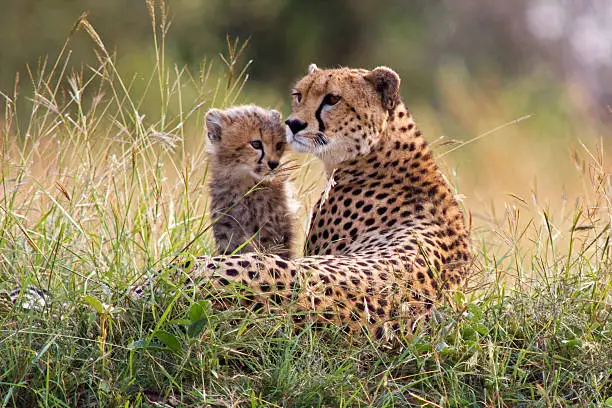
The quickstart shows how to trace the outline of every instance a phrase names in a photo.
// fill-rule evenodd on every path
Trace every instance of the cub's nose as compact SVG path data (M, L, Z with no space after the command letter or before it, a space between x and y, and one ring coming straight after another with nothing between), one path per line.
M285 123L290 129L294 135L307 127L307 123L302 121L298 119L289 119L285 121Z
M277 161L268 161L267 163L270 169L273 170L279 166L279 162Z

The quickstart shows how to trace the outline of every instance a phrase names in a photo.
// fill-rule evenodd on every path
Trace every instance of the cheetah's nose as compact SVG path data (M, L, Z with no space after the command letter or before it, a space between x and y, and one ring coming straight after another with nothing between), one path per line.
M279 162L277 161L269 161L267 162L270 169L273 170L279 166Z
M290 129L294 135L296 134L307 127L307 123L302 121L298 119L289 119L285 121L285 123Z

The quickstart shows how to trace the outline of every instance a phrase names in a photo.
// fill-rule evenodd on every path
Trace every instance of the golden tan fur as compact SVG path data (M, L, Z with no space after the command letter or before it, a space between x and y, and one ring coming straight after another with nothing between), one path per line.
M305 256L288 261L276 256L250 253L229 257L203 258L187 271L193 284L207 291L224 292L226 287L248 287L248 296L243 297L244 306L277 307L302 312L294 316L296 321L315 321L319 323L342 325L354 333L365 327L378 339L389 339L402 330L409 330L411 322L428 311L462 283L469 263L468 234L460 208L435 163L428 146L399 96L399 76L389 68L380 67L373 70L347 69L320 70L312 65L308 74L297 83L293 91L293 111L288 120L287 140L295 150L310 153L323 160L329 175L335 181L316 207L312 217Z
M294 216L289 206L287 194L288 182L286 175L278 173L281 158L286 148L284 129L280 121L281 117L279 112L251 105L235 107L226 110L210 109L206 116L207 131L209 140L210 163L209 167L213 231L219 253L246 252L256 251L277 254L284 258L289 258L292 251Z
M322 71L314 69L311 74L297 83L292 92L292 104L293 112L289 120L296 118L308 124L306 128L295 135L288 129L287 139L296 151L314 154L325 163L328 172L338 164L369 153L372 147L377 143L385 129L386 110L381 103L380 95L365 75L373 75L365 70L346 70ZM324 131L320 131L320 125L316 114L325 95L336 95L341 97L341 101L335 106L324 106L319 114L321 120L325 125ZM352 106L362 106L365 113L356 120ZM367 130L367 138L362 136Z

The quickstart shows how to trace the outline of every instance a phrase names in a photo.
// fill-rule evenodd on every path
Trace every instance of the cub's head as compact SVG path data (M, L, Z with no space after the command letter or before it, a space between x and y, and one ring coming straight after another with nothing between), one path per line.
M292 91L292 113L286 123L287 140L296 151L310 153L320 158L328 167L368 154L379 139L386 126L386 120L389 114L400 101L399 92L400 78L392 69L380 67L370 71L359 69L320 69L311 64L307 75L296 84Z
M259 180L271 174L278 166L286 146L285 131L281 121L281 115L278 111L265 109L252 105L246 106L237 106L225 110L211 109L206 113L206 125L209 142L209 151L218 170L226 170L228 175L249 175Z

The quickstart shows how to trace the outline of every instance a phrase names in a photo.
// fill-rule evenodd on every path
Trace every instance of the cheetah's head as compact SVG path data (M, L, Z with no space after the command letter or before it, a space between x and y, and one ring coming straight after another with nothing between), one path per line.
M265 177L271 175L278 166L286 147L285 134L281 121L281 114L277 111L264 109L254 105L232 107L226 110L210 109L206 115L206 125L209 142L208 149L214 161L218 164L217 168L225 171L228 177L249 175L259 181Z
M379 67L370 71L359 69L319 69L316 65L311 64L307 75L296 84L292 91L292 113L286 122L286 138L295 151L310 153L320 158L328 168L349 160L368 154L377 143L386 127L386 120L390 112L399 102L399 92L400 78L394 71L386 67Z

